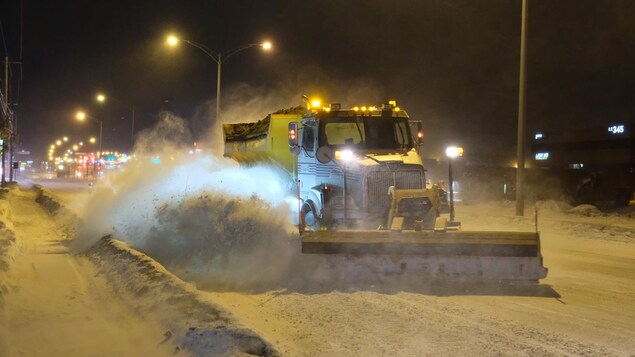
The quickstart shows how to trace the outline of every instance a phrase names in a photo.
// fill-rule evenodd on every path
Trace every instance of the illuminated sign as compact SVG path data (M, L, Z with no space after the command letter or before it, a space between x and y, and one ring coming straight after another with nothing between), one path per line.
M625 133L625 125L621 124L617 124L619 125L613 125L608 127L608 132L609 132L615 135L619 135Z
M535 160L547 160L549 157L549 152L540 152L535 154Z

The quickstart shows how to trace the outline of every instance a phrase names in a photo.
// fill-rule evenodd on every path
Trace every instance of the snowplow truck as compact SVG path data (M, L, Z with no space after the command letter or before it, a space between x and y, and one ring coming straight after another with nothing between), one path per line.
M290 185L297 193L299 204L299 223L302 254L339 254L355 257L384 257L393 266L388 271L412 271L436 277L453 277L461 279L506 280L525 280L536 281L546 276L547 270L542 264L539 232L473 231L454 229L440 214L439 189L426 184L425 172L419 150L424 139L420 120L411 120L406 112L392 102L376 107L357 107L342 110L339 104L309 108L299 107L276 112L255 123L223 124L225 156L247 165L266 164L283 168L289 175Z

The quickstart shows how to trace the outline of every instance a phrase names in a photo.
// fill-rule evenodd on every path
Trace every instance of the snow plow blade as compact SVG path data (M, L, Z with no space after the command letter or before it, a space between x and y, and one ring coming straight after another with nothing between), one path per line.
M400 272L405 270L426 273L436 276L445 276L463 279L536 280L546 277L547 271L542 262L539 233L529 232L475 231L402 231L396 232L387 230L319 231L304 232L302 236L302 254L338 254L352 256L388 256L388 260L399 266Z

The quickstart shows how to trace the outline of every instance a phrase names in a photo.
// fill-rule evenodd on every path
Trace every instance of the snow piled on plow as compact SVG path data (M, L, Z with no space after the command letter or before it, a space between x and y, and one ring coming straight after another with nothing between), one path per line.
M289 212L274 207L256 196L244 198L220 194L201 193L194 196L185 198L178 204L165 203L157 207L155 213L155 224L146 234L143 249L156 259L166 265L172 270L187 275L195 275L209 283L222 288L235 288L265 284L286 275L299 247L292 227L288 221Z

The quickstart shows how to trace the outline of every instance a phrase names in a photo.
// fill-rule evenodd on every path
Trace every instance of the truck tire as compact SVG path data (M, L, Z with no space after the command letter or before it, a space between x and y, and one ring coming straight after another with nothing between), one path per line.
M322 227L322 222L317 213L313 204L309 201L303 205L301 210L302 214L303 223L304 227L308 228L314 231L319 231Z

